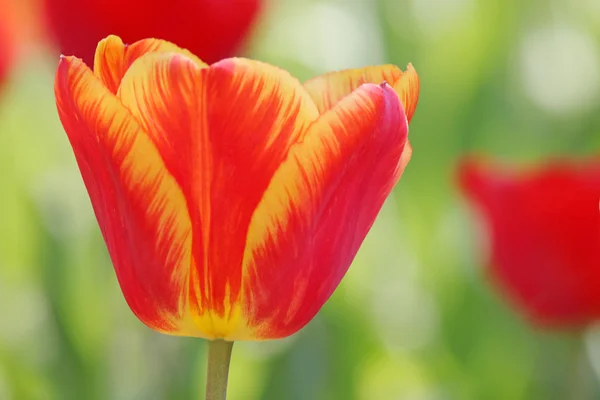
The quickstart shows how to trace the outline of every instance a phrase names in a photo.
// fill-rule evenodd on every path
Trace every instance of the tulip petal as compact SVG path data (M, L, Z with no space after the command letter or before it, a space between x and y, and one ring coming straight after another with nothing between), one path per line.
M193 225L194 243L193 253L197 268L191 272L191 304L209 304L209 311L199 308L195 313L199 326L208 325L216 337L228 338L246 335L239 302L246 233L253 213L276 170L285 158L291 146L302 139L313 121L318 118L318 110L299 82L283 70L254 61L242 59L228 59L202 69L185 57L171 54L146 54L134 63L124 77L118 93L121 100L149 134L165 161L166 168L179 184L187 198Z
M247 39L263 6L264 0L128 0L124 1L118 0L43 0L35 3L43 6L38 10L44 12L49 30L63 54L80 56L88 66L94 65L94 51L99 40L110 34L119 35L125 43L132 43L143 38L159 38L167 40L189 50L206 61L212 63L233 55ZM16 0L0 0L1 16L8 17L3 3L21 5L24 1ZM29 4L21 8L39 17L37 8L31 10Z
M200 67L206 67L207 65L192 53L175 45L167 41L158 39L146 39L138 41L130 45L126 45L118 36L111 35L99 42L96 51L94 62L94 72L112 93L116 93L123 77L133 62L143 55L149 53L174 53L181 54L193 61Z
M365 84L339 102L313 125L303 142L294 146L286 160L277 171L254 214L247 239L247 247L244 262L244 287L243 296L249 325L254 329L254 337L263 339L284 337L303 327L318 311L340 282L377 215L383 203L402 173L410 157L410 150L404 153L408 130L406 118L397 94L387 85Z
M198 330L189 315L187 295L190 267L193 263L191 256L191 224L185 198L175 179L169 174L154 144L129 112L80 59L68 57L62 59L58 68L55 90L59 115L70 140L124 295L133 312L146 324L156 330L173 334L209 337L207 333Z
M598 267L600 256L600 216L598 212L598 200L600 196L600 160L548 161L546 165L529 171L521 171L514 167L501 166L480 158L470 157L462 160L457 171L461 189L481 214L491 242L491 260L489 272L494 281L503 292L537 327L582 327L600 318L600 271Z
M413 66L409 64L406 71L402 72L399 68L393 65L386 65L362 68L329 73L312 79L303 84L308 91L322 113L332 108L339 100L348 95L362 84L367 83L379 84L386 81L401 98L409 123L416 109L419 93L419 78Z

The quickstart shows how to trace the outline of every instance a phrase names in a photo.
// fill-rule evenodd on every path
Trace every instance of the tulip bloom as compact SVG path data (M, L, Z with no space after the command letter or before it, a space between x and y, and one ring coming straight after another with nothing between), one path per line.
M513 302L536 325L546 327L580 327L600 317L600 215L598 207L600 196L600 162L579 163L555 162L537 170L521 172L491 166L473 159L463 162L460 171L460 181L462 189L473 203L479 208L491 236L491 273L494 279Z
M3 84L8 74L15 57L15 47L12 21L7 18L11 15L7 11L9 4L5 4L3 0L0 0L0 11L4 11L4 14L0 14L0 85Z
M311 320L339 284L384 202L409 161L411 152L407 139L408 122L417 104L418 75L411 66L405 74L392 65L329 74L302 84L285 71L260 62L238 58L223 60L209 66L187 51L161 40L147 39L128 46L112 35L98 45L93 72L79 59L64 56L59 64L54 87L59 115L72 146L123 293L134 314L150 328L169 334L231 340L273 339L291 335Z
M8 34L0 21L0 86L4 81L8 73L10 64L11 64L13 54L9 46Z
M74 55L83 59L89 66L93 65L95 47L100 40L111 34L119 35L125 42L130 43L149 37L156 37L170 41L189 50L207 62L214 62L233 55L249 32L261 8L262 0L58 0L42 0L49 30L53 35L62 54Z

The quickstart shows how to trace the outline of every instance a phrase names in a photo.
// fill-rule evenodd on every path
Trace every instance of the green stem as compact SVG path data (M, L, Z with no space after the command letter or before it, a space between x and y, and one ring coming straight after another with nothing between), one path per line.
M206 392L206 400L226 400L226 396L229 368L233 344L234 343L222 340L215 340L208 343L208 366Z

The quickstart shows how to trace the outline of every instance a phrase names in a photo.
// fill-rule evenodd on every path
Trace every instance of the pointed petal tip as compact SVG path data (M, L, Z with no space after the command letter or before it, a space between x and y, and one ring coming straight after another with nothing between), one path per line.
M78 70L82 71L83 70L91 70L87 65L82 59L75 56L69 56L61 55L57 64L57 67L55 77L56 83L60 78L58 77L66 77L73 71Z
M379 84L369 83L363 83L354 93L360 94L368 98L376 103L379 115L384 116L386 121L398 127L401 137L405 143L408 139L408 120L406 115L406 111L400 98L392 86L385 81Z
M364 83L359 86L356 91L359 91L364 94L372 98L376 98L374 97L385 99L386 104L391 104L386 101L390 100L394 102L397 101L397 106L402 108L402 104L396 92L392 86L388 82L384 81L381 83Z
M60 71L65 71L69 68L73 61L74 56L68 56L61 54L59 57L57 68L57 78L60 73Z
M61 54L59 57L59 65L67 63L67 64L78 63L84 63L82 59L73 55L67 55Z
M74 57L75 56L70 56L62 54L59 57L58 65L59 63L59 65L63 64L67 64L71 62Z

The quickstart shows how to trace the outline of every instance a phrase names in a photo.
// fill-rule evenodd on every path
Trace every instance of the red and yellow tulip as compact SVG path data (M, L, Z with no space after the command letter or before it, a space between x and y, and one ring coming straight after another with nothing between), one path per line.
M59 64L55 85L58 113L67 133L126 300L139 319L155 330L169 334L231 340L255 340L285 337L299 330L313 318L340 282L390 191L401 177L412 151L407 140L408 124L417 104L420 83L411 65L405 73L390 65L332 73L302 84L285 71L265 63L241 58L225 59L209 66L192 54L168 42L153 39L141 40L129 46L113 35L99 42L92 71L79 58L63 57Z

